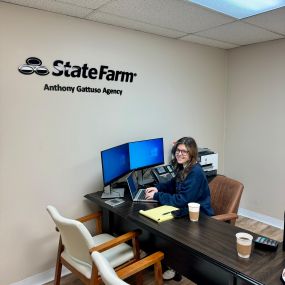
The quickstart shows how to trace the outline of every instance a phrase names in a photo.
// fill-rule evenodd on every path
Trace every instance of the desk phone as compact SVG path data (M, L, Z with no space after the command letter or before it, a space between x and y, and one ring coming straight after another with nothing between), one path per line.
M255 248L258 248L263 250L276 251L278 246L278 241L271 239L270 239L266 237L259 236L254 240L255 244Z
M162 166L154 167L151 171L152 176L153 176L157 183L166 182L170 180L171 178L175 177L174 169L173 169L172 165L166 165Z

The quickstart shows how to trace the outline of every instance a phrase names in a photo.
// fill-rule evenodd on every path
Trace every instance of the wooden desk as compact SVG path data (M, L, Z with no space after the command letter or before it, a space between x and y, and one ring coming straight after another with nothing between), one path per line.
M172 268L180 272L181 274L197 283L205 285L243 285L248 284L263 285L278 285L282 284L279 278L282 270L285 265L285 253L282 249L282 244L279 245L277 252L268 252L254 249L249 259L242 259L237 256L235 234L240 231L249 232L256 238L256 234L244 230L226 223L218 221L206 216L201 215L198 223L190 222L188 218L176 219L161 223L157 223L137 213L141 209L155 208L156 204L146 203L134 203L125 197L126 202L114 208L105 204L103 199L100 198L101 193L97 192L86 195L85 197L103 208L103 228L108 231L112 230L117 233L121 233L133 229L142 229L141 246L146 251L162 250L165 254L165 260Z

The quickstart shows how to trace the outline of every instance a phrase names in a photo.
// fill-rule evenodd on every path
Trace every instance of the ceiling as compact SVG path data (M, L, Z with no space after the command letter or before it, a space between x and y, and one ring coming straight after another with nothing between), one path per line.
M179 40L193 42L225 49L229 49L245 45L273 40L280 39L285 37L285 7L277 9L254 16L246 18L240 20L203 7L186 0L6 0L1 2L5 2L71 16L111 25L158 35Z

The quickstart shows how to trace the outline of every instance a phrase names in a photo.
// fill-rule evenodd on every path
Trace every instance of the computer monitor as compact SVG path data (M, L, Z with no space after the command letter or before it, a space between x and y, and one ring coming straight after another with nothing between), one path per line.
M144 168L158 165L164 163L163 138L155 138L157 139L153 139L131 142L130 141L129 145L130 169L133 170L143 169Z
M130 172L129 148L128 142L125 144L114 147L101 151L102 175L103 173L104 192L102 198L106 198L123 197L123 189L119 188L121 190L115 189L111 189L111 185L112 183L125 175Z
M130 169L131 170L139 170L153 166L164 164L164 157L163 138L154 138L156 139L151 139L147 140L131 142L129 144ZM143 184L142 180L143 176L141 172L140 182L138 183Z

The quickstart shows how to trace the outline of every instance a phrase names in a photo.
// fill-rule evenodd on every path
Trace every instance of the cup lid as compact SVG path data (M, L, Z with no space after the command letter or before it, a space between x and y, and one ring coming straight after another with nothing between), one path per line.
M200 204L195 202L190 202L189 204L188 202L188 207L200 207Z
M241 238L245 238L251 240L253 240L253 236L247 233L243 232L238 232L240 233L236 233L236 238L240 239Z

